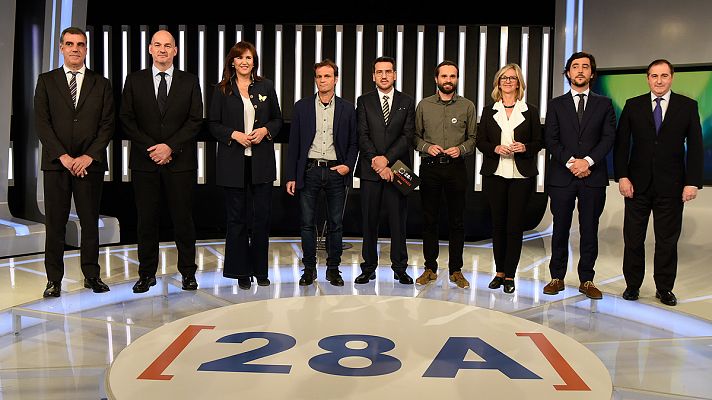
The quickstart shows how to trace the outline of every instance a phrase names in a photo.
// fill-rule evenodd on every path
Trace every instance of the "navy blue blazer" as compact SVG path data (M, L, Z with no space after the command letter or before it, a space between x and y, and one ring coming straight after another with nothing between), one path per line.
M295 103L291 123L287 161L285 172L286 181L296 181L296 189L303 189L308 153L316 134L316 93L314 95L304 98ZM354 105L335 95L334 125L333 129L334 145L338 162L348 166L350 170L345 177L346 185L350 184L358 154L358 138L356 126L357 120Z
M581 124L579 124L574 101L570 92L549 101L546 118L544 135L545 145L551 156L546 179L548 185L559 187L564 187L572 183L573 179L583 179L585 185L591 187L604 187L609 185L606 157L615 142L616 118L611 99L589 91L587 102ZM571 157L582 158L589 156L595 163L590 169L591 173L587 178L576 178L565 165Z
M221 186L245 188L244 175L244 147L230 137L234 130L244 132L245 128L243 102L236 84L232 79L232 93L228 95L223 95L219 85L215 86L208 117L208 124L210 132L217 140L216 175L216 184ZM276 178L276 164L273 140L281 130L282 124L282 117L276 93L272 81L264 78L249 85L248 91L251 102L255 110L255 119L253 123L253 130L262 127L266 127L272 136L272 140L265 137L259 144L252 146L252 173L251 180L254 184L273 182Z

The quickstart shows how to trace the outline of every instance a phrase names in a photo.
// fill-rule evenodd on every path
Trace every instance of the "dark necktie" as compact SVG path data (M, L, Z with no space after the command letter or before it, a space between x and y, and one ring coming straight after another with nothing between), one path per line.
M80 72L69 71L69 72L72 76L70 80L69 86L70 92L72 99L73 106L76 108L77 102L77 84L76 75Z
M384 117L385 124L387 125L389 121L390 111L390 109L388 101L389 97L385 94L383 97L383 104L382 108Z
M161 115L165 115L167 100L167 83L166 78L167 72L159 72L161 79L158 88L157 100L159 108Z
M580 93L576 95L579 97L579 100L577 108L577 115L579 123L581 123L584 113L585 102L585 98L586 94Z
M657 97L655 100L656 104L655 109L654 107L653 115L656 132L656 134L659 133L663 118L662 113L661 101L664 99L661 97Z

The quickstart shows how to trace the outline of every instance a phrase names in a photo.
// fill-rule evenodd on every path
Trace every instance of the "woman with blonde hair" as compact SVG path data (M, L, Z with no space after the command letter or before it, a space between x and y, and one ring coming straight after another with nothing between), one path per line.
M502 286L505 293L513 293L515 289L514 279L521 252L524 215L528 201L534 189L535 177L538 173L537 168L537 155L542 147L542 132L538 110L533 106L523 101L526 85L520 68L517 64L511 63L504 66L494 75L492 96L494 103L484 106L478 131L476 147L483 153L483 161L480 172L483 177L483 190L490 204L493 228L492 238L496 275L488 286L492 289L497 289Z

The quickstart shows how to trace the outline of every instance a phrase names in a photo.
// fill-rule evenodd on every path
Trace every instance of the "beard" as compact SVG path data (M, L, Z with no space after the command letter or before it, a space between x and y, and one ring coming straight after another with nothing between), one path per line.
M582 79L584 80L579 82L575 79L580 78L578 77L576 78L571 80L571 85L577 87L585 87L592 81L589 79L584 78L586 77L580 77L585 79Z
M456 91L457 85L455 84L451 84L450 83L449 88L444 87L444 85L442 85L438 84L437 86L439 91L444 94L448 95Z

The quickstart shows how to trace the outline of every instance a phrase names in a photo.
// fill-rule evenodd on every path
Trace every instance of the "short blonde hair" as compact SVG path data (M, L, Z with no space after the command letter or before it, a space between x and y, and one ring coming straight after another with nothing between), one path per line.
M522 101L526 88L526 84L524 81L523 75L520 67L515 63L509 63L498 70L494 77L493 84L493 89L491 95L492 99L496 102L501 100L502 96L499 84L500 77L508 70L513 69L515 72L518 79L518 84L517 99Z

